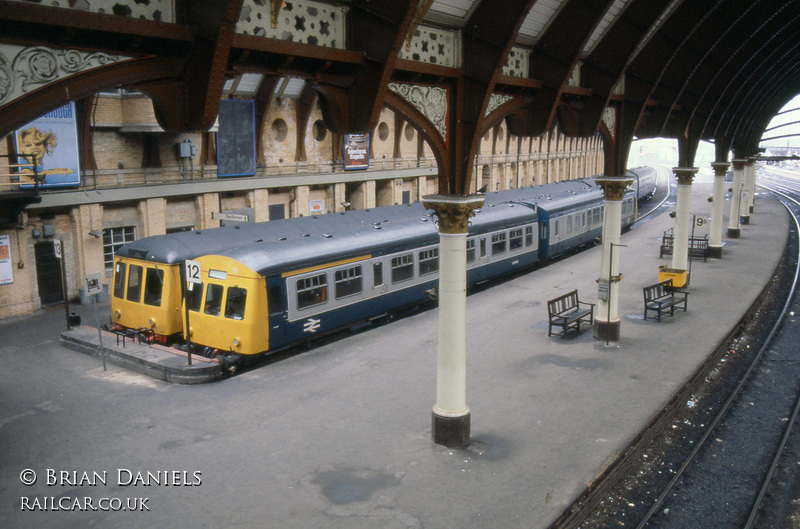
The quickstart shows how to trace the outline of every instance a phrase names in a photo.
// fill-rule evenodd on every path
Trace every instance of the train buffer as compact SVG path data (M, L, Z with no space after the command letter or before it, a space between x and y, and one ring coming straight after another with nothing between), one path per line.
M648 312L655 312L657 316L659 322L663 313L669 312L672 317L676 308L682 308L685 312L687 309L687 304L688 292L673 288L671 278L643 288L644 302L644 319L648 320Z
M548 301L548 315L549 321L548 336L552 336L554 327L558 327L562 330L557 334L564 337L568 331L573 330L579 333L581 323L587 323L592 326L593 320L593 313L595 304L579 301L578 290L574 290L557 298Z

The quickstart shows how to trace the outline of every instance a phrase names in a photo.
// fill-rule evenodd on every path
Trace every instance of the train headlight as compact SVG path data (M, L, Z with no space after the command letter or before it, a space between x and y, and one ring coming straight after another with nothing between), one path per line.
M119 319L120 315L120 311L119 310L115 310L114 313L114 317L118 319Z
M233 339L233 345L234 347L238 347L240 345L240 341L238 337Z
M156 325L156 320L152 319L149 319L149 324L151 328L154 328Z

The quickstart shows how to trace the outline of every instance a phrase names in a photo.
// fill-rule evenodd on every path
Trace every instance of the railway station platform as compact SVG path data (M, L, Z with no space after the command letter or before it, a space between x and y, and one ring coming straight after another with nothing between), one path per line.
M99 360L60 345L64 313L41 311L35 315L0 323L0 353L6 362L0 373L0 442L5 448L0 470L0 526L9 528L50 526L308 528L547 528L633 439L734 326L760 294L779 263L789 230L789 220L778 200L762 193L739 239L724 238L723 258L692 262L688 308L660 321L644 320L642 287L658 281L658 267L670 261L658 257L661 235L675 224L665 212L622 235L620 296L621 340L607 344L593 338L591 328L572 338L547 337L547 301L576 288L582 300L596 302L601 247L597 246L467 297L467 402L471 410L471 444L465 449L448 449L431 442L431 409L435 401L437 317L435 309L315 347L307 352L205 385L172 384L112 365L104 372ZM147 510L101 511L66 509L57 512L25 509L24 499L57 497L92 498L146 499ZM700 174L692 187L692 214L710 215L711 178ZM55 484L48 484L50 470L78 472ZM107 472L104 484L80 479L83 472ZM90 306L80 308L84 322L95 321ZM138 472L144 473L140 483L124 483ZM29 469L39 475L36 483L28 485Z

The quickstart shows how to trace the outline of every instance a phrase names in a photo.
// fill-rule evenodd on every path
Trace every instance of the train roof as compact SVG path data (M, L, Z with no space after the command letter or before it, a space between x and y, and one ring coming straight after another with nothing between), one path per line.
M386 221L372 225L365 224L354 230L330 230L327 234L285 240L268 245L261 243L227 249L214 255L221 255L241 263L258 273L264 275L328 263L360 255L379 255L412 247L436 244L440 240L435 218L427 213L418 217L397 221ZM470 233L479 233L493 227L497 229L526 221L533 222L537 219L535 210L526 205L517 203L491 203L477 211L470 223Z

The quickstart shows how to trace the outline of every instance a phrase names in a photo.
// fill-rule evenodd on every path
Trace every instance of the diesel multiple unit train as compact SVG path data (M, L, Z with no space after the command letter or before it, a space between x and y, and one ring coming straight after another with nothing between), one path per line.
M192 351L211 357L219 355L226 366L242 356L273 351L355 323L377 319L426 300L438 283L438 233L433 216L417 203L258 223L253 223L150 237L129 243L116 251L111 296L111 331L138 332L160 343L178 343L186 334L187 312ZM603 193L591 178L487 193L484 205L471 220L467 240L467 282L473 284L526 268L593 242L602 233ZM652 168L639 168L629 173L636 182L623 198L623 229L635 222L637 202L654 194L657 172ZM185 259L201 263L201 283L188 283L184 297L181 277Z

